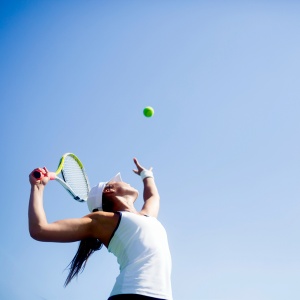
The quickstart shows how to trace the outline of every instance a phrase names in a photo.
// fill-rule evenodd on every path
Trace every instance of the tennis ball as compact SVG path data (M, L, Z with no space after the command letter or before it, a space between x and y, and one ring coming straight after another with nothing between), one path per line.
M143 113L145 117L152 117L154 113L154 109L152 107L148 106L144 108Z

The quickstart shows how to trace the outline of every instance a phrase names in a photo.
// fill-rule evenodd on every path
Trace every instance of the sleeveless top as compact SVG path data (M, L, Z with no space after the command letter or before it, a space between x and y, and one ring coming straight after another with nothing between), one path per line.
M122 294L136 294L163 299L172 300L171 279L171 258L166 231L160 222L155 218L122 211L120 215L119 223L111 239L107 250L116 256L119 265L120 273L116 281L110 296Z

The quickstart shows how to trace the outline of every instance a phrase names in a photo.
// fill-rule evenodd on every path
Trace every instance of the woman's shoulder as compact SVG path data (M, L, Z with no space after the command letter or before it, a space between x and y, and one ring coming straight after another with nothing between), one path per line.
M116 212L111 212L97 211L99 212L94 212L89 214L86 216L85 217L89 218L94 225L97 229L104 229L104 227L107 231L108 227L109 227L113 228L118 222L120 218L120 213Z
M120 218L120 214L117 212L107 212L99 211L89 214L88 217L92 220L93 226L93 230L95 237L96 237L107 247L111 238L112 235L119 223Z
M119 216L119 213L117 212L112 212L96 211L98 212L94 212L87 215L86 217L88 217L92 219L99 220L107 220L117 217L115 216Z

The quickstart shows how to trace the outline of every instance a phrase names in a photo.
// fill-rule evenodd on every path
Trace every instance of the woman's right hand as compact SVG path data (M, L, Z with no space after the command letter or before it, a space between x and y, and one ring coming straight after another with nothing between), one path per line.
M35 185L46 185L50 179L49 174L49 172L46 167L42 168L37 168L32 171L29 175L29 181L32 186ZM34 175L35 172L39 172L41 176L39 177L41 178L36 178Z

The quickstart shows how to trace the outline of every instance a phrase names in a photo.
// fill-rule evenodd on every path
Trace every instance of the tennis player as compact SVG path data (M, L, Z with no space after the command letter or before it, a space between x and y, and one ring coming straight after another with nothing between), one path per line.
M29 230L31 237L39 241L48 242L71 242L80 241L78 251L69 265L70 269L65 286L83 270L90 255L104 246L117 257L120 271L108 300L148 300L146 299L172 300L171 279L171 259L166 231L162 225L157 219L160 197L154 179L152 169L146 169L139 164L138 160L134 157L135 168L134 172L142 178L144 187L143 194L144 202L141 211L137 211L134 204L138 197L138 190L123 182L119 173L113 178L107 182L101 182L91 189L87 202L90 213L82 218L66 219L48 223L43 206L43 195L44 189L49 180L47 168L39 168L46 176L39 180L34 177L32 171L29 176L31 187L29 206Z

